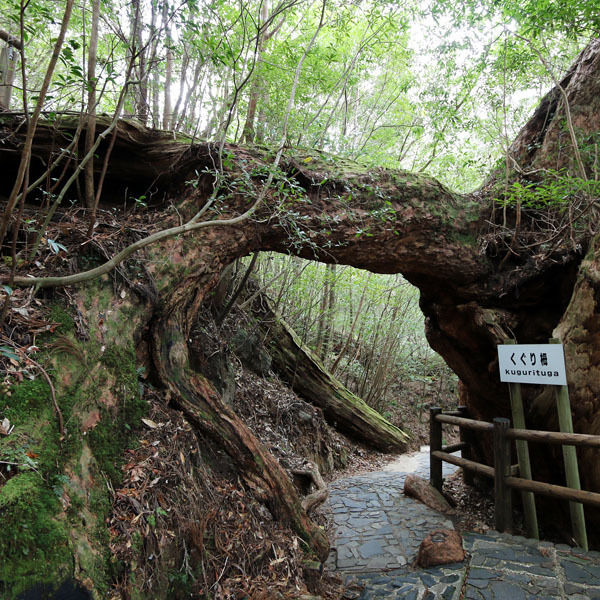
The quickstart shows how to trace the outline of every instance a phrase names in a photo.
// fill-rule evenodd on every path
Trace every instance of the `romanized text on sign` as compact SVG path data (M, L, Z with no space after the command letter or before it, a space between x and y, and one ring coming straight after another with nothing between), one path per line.
M562 344L523 344L521 345L499 345L498 350L500 381L505 382L562 385L567 385L563 348Z

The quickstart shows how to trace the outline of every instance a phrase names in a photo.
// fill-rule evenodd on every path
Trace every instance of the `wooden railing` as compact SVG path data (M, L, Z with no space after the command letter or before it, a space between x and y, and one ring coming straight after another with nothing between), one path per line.
M573 502L600 508L600 493L585 491L520 477L518 465L511 465L511 444L513 440L561 445L580 446L590 448L600 448L600 436L581 434L519 429L510 428L510 420L498 417L491 423L466 418L466 408L442 414L442 408L430 408L430 479L433 486L440 491L442 490L442 462L447 462L462 468L466 483L470 481L469 473L474 473L494 479L495 511L495 529L501 532L512 529L512 488L526 494L538 494L569 501L573 509ZM485 465L472 460L471 449L472 434L477 431L491 433L493 437L494 466ZM442 423L460 427L461 443L442 446ZM573 518L573 510L571 510L574 529L578 526ZM461 457L450 454L460 450ZM526 519L536 517L525 514ZM580 539L581 535L575 535L575 539ZM574 531L574 535L582 533Z

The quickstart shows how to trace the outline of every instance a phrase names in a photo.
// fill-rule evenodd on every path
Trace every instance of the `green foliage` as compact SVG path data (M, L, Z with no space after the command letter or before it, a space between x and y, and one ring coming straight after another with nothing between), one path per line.
M593 180L587 180L556 172L548 171L544 179L540 182L515 181L509 186L507 195L495 200L501 205L519 205L524 208L539 210L549 208L558 208L567 209L576 196L587 198L600 197L600 182Z

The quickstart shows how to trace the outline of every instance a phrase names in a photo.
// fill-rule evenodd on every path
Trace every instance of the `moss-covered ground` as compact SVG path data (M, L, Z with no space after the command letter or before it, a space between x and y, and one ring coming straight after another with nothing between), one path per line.
M106 331L103 345L92 328L88 341L78 340L69 308L57 304L51 309L50 320L58 325L54 332L38 340L41 350L36 359L51 377L64 423L64 436L60 433L49 384L38 370L30 369L6 379L0 390L0 421L6 417L15 428L8 434L0 437L0 520L4 525L0 541L0 597L11 600L34 585L58 587L66 580L77 579L93 590L95 597L102 598L108 588L111 570L107 547L107 531L104 523L111 506L106 480L117 486L120 478L122 458L145 411L145 401L140 397L133 341L123 342L127 331L121 330L116 338Z

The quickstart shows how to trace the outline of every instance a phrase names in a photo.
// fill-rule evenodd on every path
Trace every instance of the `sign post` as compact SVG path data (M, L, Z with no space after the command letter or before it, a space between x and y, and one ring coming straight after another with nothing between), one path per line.
M539 539L539 533L535 503L535 498L533 492L523 491L521 494L528 537L532 538ZM514 427L520 429L526 429L520 382L509 382L509 390L513 423ZM520 476L525 479L532 480L530 460L527 441L523 440L516 440L516 445ZM507 368L503 366L504 362L501 357L501 348L511 350L510 346L516 344L515 340L505 340L506 346L498 346L501 381L504 381L502 371ZM516 362L514 358L519 352L505 352L509 357L509 363Z
M563 347L559 339L551 339L549 344L517 345L514 340L506 340L504 346L498 346L500 381L509 383L509 388L514 428L526 429L520 385L525 383L553 385L557 404L560 432L573 433L573 428L567 384ZM578 545L587 550L588 546L582 503L570 502L570 512L574 537ZM562 446L567 484L571 489L581 490L575 446ZM526 524L529 536L539 538L537 524L534 496L532 492L522 492ZM532 480L527 441L517 440L516 445L520 472L520 476L526 479Z
M567 384L563 348L560 343L556 345L542 344L518 344L513 340L506 340L504 345L498 346L498 353L500 372L500 382L559 385L566 386Z

